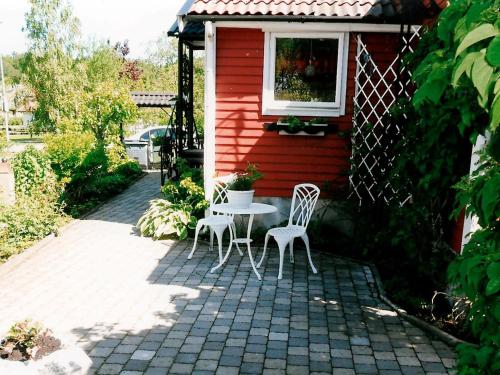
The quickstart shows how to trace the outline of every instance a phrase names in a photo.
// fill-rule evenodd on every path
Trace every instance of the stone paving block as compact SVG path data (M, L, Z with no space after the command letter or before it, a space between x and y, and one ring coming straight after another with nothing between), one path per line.
M218 361L216 360L211 360L201 359L196 362L195 369L206 370L210 371L214 371L216 370L218 365Z
M171 367L169 371L170 373L175 374L191 374L193 371L193 367L195 367L191 364L188 364L174 363Z
M285 369L286 367L286 360L280 359L273 359L267 358L269 359L265 359L264 364L264 368L273 369Z
M313 361L311 360L309 364L310 371L313 372L323 372L330 373L332 368L330 362L322 361Z
M149 367L144 374L145 375L164 375L168 374L169 368L167 367Z
M417 357L397 357L397 359L398 363L402 366L421 366L421 364Z
M240 374L244 375L248 375L261 374L263 370L263 365L262 363L254 362L243 362L240 367Z
M123 367L123 365L121 364L103 364L99 369L97 372L97 374L108 375L112 375L119 374L121 371Z
M219 365L223 366L234 367L238 367L240 366L242 361L242 357L236 356L227 356L223 355L220 357L219 364Z
M131 359L134 360L141 360L146 361L151 360L154 356L155 355L155 351L141 350L137 350L132 354Z
M239 367L221 366L219 366L216 372L217 375L238 375L239 371Z
M292 365L288 365L286 369L286 374L289 375L299 375L308 374L310 373L309 368L308 366L302 366Z
M148 367L149 363L148 361L140 360L133 360L131 359L126 363L124 368L125 370L140 371L145 371Z
M106 357L110 355L113 351L113 347L96 347L90 351L89 355L92 357Z
M152 199L159 196L159 174L149 173L143 179L93 213L85 220L74 221L62 235L48 241L42 252L35 252L14 268L2 273L6 265L0 265L0 290L15 290L19 293L6 293L0 311L0 332L11 323L12 317L26 314L44 322L53 329L75 335L75 340L92 358L92 373L148 374L185 373L200 375L217 374L309 374L313 375L366 373L395 374L453 373L456 358L453 350L402 319L379 300L372 273L368 267L321 252L313 252L314 261L322 265L322 273L312 274L308 268L306 252L296 251L295 265L285 264L284 280L276 280L278 258L269 255L261 269L264 281L255 278L247 258L233 252L223 270L211 275L210 270L218 255L201 242L192 260L186 258L193 242L157 241L138 236L133 227ZM369 308L387 311L384 315L375 317ZM61 301L56 312L52 307L54 300ZM89 306L79 310L73 306Z
M168 367L173 363L173 358L171 357L156 357L151 360L150 366L157 367L167 368Z

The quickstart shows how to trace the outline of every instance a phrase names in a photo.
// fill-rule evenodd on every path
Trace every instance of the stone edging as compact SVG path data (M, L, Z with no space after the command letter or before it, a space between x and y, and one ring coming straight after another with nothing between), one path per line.
M387 296L379 273L377 267L373 264L367 262L363 262L369 267L374 277L376 285L380 298L392 308L399 316L441 340L451 347L455 347L460 344L466 344L473 345L450 334L433 325L422 320L408 313L390 300Z

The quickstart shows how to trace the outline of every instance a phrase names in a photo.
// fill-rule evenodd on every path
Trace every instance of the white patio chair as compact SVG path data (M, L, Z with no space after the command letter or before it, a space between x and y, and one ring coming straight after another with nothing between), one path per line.
M197 246L197 241L200 230L205 227L208 227L210 231L210 243L209 250L213 251L213 246L214 232L218 240L219 262L222 262L222 242L223 234L226 228L230 227L230 245L232 244L233 238L236 231L233 216L215 213L212 209L213 205L223 203L227 203L227 185L236 177L235 173L230 175L222 176L214 179L213 188L209 205L209 215L206 217L198 220L195 232L194 244L191 251L188 256L188 259L191 259ZM241 256L243 254L238 246L237 248Z
M293 196L288 223L286 227L279 227L270 229L266 234L264 248L262 256L257 266L259 269L265 256L269 237L273 236L278 244L280 259L278 279L282 279L282 273L284 256L287 243L290 247L290 262L294 263L293 244L295 238L300 237L303 241L306 247L308 259L313 273L318 273L311 259L309 241L306 231L309 222L314 211L315 206L320 194L320 189L314 184L305 183L294 186Z

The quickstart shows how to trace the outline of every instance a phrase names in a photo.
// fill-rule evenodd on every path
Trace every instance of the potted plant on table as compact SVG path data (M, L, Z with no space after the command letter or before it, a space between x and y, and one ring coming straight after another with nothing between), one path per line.
M235 179L228 184L227 191L228 203L234 207L239 208L248 208L252 203L254 194L253 185L256 181L262 178L262 175L254 164L249 163L243 173L238 173Z

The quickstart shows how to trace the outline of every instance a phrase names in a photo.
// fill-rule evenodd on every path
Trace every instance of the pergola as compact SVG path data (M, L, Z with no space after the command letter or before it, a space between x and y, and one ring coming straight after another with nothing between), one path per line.
M130 93L132 99L138 108L156 108L160 109L166 113L169 119L168 122L168 126L173 127L173 122L176 112L177 95L175 93L165 92L156 92L134 91ZM175 158L178 153L178 148L176 144L176 139L168 137L166 132L166 136L162 143L160 150L160 154L161 160L160 164L161 172L161 184L163 185L167 176L172 177L174 170ZM167 113L166 108L171 108L171 112Z
M204 26L203 22L191 22L180 28L176 21L169 31L167 35L178 39L178 90L176 106L176 133L177 155L185 159L192 165L201 165L203 162L203 140L197 131L194 116L194 95L193 91L194 79L194 71L193 66L195 50L204 50Z

